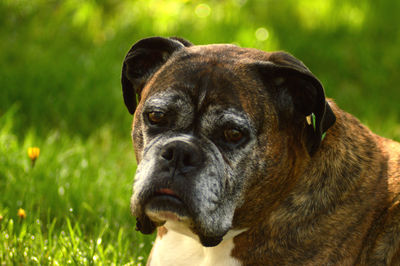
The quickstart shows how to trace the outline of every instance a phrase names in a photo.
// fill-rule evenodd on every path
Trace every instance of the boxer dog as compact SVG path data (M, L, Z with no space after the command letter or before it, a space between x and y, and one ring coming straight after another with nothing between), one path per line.
M325 98L323 86L302 62L285 52L267 52L224 44L196 46L181 38L152 37L138 41L129 51L124 61L122 71L122 85L124 101L130 113L134 114L132 136L138 164L131 201L132 212L137 218L137 229L147 235L158 229L157 237L148 261L149 265L400 265L400 144L374 134L354 117L338 108L333 101Z

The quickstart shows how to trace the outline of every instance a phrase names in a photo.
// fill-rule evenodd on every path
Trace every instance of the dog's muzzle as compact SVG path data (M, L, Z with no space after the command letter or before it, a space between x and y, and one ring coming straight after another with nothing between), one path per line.
M189 189L190 185L195 177L195 173L201 168L204 162L202 151L193 143L181 140L174 140L161 147L158 158L156 162L161 183L154 179L154 185L153 192L145 203L145 213L154 220L174 219L179 220L183 217L193 217L193 212L188 198L192 196Z
M224 194L226 181L224 181L225 167L222 156L212 143L187 135L182 134L177 136L165 136L158 138L147 144L142 160L137 169L133 195L131 201L132 212L137 218L137 229L146 234L152 233L157 226L161 226L167 221L178 222L189 229L198 236L203 246L216 246L222 239L223 235L230 229L233 212L230 199L226 198Z
M194 181L196 174L204 164L204 155L201 149L189 139L177 139L175 138L167 142L158 148L154 156L156 170L151 181L151 188L144 197L143 202L145 217L138 218L137 229L144 233L151 233L155 228L154 221L158 225L164 223L167 219L184 220L190 220L194 214L191 206L192 204L190 188Z

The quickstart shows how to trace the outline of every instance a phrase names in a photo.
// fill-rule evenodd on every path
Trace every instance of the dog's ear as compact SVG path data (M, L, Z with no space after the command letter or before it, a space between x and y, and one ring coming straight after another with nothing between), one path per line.
M149 38L143 39L133 45L126 56L123 63L121 79L124 101L130 113L133 114L137 105L137 96L140 101L140 94L143 87L149 79L168 59L174 52L186 46L191 46L191 43L181 38L175 37L170 38L156 37Z
M336 118L325 98L324 88L320 82L301 61L290 55L284 52L275 52L270 55L268 61L260 63L258 66L262 80L272 93L276 103L280 118L280 125L284 125L288 123L296 123L301 125L305 125L305 145L311 157L316 152L320 145L325 133L335 122Z

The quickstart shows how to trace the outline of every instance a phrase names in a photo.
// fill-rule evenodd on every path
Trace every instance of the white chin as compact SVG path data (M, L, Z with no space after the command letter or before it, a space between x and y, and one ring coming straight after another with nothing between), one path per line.
M199 241L199 237L195 234L190 229L193 225L193 220L186 216L180 216L174 212L168 211L157 211L146 208L145 213L151 220L157 224L162 224L168 229L187 236Z

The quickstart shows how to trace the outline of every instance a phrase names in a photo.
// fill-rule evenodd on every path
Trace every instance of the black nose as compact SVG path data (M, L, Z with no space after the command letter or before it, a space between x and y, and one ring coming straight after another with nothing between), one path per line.
M193 143L176 140L169 143L162 147L161 152L161 158L167 166L169 171L178 171L182 173L187 173L192 171L200 167L203 162L203 156L201 151L199 147Z

